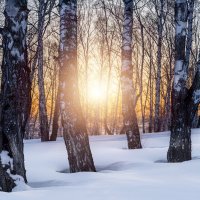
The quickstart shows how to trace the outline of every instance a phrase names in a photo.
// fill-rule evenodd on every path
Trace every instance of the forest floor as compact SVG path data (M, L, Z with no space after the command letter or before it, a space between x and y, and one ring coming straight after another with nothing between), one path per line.
M169 143L169 132L153 134L142 134L142 141L143 149L137 150L128 150L127 147L126 137L124 135L116 136L94 136L90 137L90 142L95 164L98 172L94 173L88 172L71 174L69 173L67 157L65 146L62 137L55 142L50 142L42 143L38 140L33 140L25 141L25 157L28 181L28 185L25 190L16 187L15 192L8 194L4 193L0 193L0 200L108 200L127 200L131 199L136 200L198 200L200 195L200 129L196 129L192 131L193 151L193 160L181 163L174 163L170 164L166 162L166 155Z

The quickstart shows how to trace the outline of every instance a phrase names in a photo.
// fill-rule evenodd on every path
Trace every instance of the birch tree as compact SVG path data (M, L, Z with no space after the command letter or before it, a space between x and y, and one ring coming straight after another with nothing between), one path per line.
M131 149L141 148L140 136L136 113L135 109L136 103L136 96L135 91L133 87L133 82L132 77L133 73L132 58L132 41L133 19L133 0L123 0L124 4L124 17L123 24L122 43L121 54L122 58L121 71L121 81L122 99L122 103L123 125L123 131L126 133L128 142L128 148Z
M30 72L27 61L27 47L26 42L27 22L28 12L27 5L27 1L9 0L5 0L5 27L1 30L3 37L3 58L2 69L1 92L1 104L0 117L1 121L0 142L0 190L7 192L11 192L13 188L17 185L19 181L26 182L26 173L24 164L23 143L23 135L24 137L26 123L29 116L31 103L31 95Z
M164 10L165 0L159 0L159 2L157 1L154 2L155 9L157 14L157 30L158 34L157 45L157 69L156 84L155 101L155 113L154 126L154 130L155 132L159 132L160 130L160 120L159 122L160 114L160 94L161 76L162 56L162 49L163 31L163 26L164 14Z
M60 110L60 89L59 86L57 91L55 103L53 116L52 131L51 138L50 136L50 141L56 141L58 132L59 124L58 125Z
M77 64L77 0L61 0L60 3L60 68L60 93L61 91L60 99L61 121L62 119L63 133L65 142L68 153L68 157L70 168L70 172L91 171L95 171L94 163L93 160L89 144L89 141L86 128L86 124L82 113L80 101L79 96L78 81Z
M200 94L199 92L200 90L199 62L197 64L197 72L192 85L189 89L187 88L188 72L188 63L189 59L186 53L191 47L186 46L186 37L187 27L192 27L191 25L192 21L190 20L188 25L188 7L187 0L176 0L175 5L175 21L176 25L175 38L175 58L174 77L174 81L172 91L172 106L171 131L170 144L167 156L168 162L180 162L188 160L191 160L191 125L195 114L198 107ZM188 48L186 52L186 47ZM191 13L191 7L190 10Z
M44 56L43 37L44 33L46 29L45 18L48 14L50 17L55 1L55 0L50 1L44 0L39 0L38 15L38 38L37 57L36 59L38 60L38 79L39 99L39 115L40 125L41 141L48 141L49 139L49 128L47 112L46 99L45 94L44 75L44 71L43 73L44 67Z
M43 57L44 57L43 52L43 35L45 23L45 15L46 9L45 0L39 0L38 17L38 78L39 96L39 115L40 125L41 141L48 141L49 139L49 132L48 121L46 104L45 89L44 85L44 81L43 64L44 64Z

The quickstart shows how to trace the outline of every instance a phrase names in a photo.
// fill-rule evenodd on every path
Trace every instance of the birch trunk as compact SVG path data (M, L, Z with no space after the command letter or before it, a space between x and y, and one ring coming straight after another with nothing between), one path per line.
M61 75L60 80L60 93L61 91L60 100L61 119L62 121L64 138L66 146L68 153L68 157L70 168L70 172L91 171L95 171L94 163L93 160L89 144L89 141L86 128L86 124L82 113L79 96L78 82L77 61L77 0L60 0L60 35L61 33L60 42L60 62L61 66L60 71Z
M160 126L160 93L161 77L161 73L162 49L162 43L163 31L163 27L164 7L164 0L160 0L160 10L158 18L158 40L157 49L157 68L156 85L155 102L155 113L154 126L154 130L155 132L159 132L161 127Z
M59 110L60 106L60 88L58 88L57 94L55 102L55 105L53 117L52 132L50 139L52 141L56 141L58 132L59 124L58 125L59 118L59 114L60 108Z
M186 31L187 27L188 13L187 0L176 0L175 5L175 21L176 25L175 46L175 65L174 72L175 70L174 78L174 82L172 90L172 107L171 130L170 144L169 148L167 158L169 162L180 162L188 160L191 160L191 136L190 117L187 117L190 115L186 99L187 93L186 83L188 74L188 66L185 62L186 58L185 45L186 47Z
M27 1L9 0L5 0L5 27L3 31L3 56L2 69L1 92L1 120L0 143L0 188L6 192L11 192L13 188L17 185L17 179L23 182L26 182L26 174L24 162L23 145L23 139L25 132L25 127L30 113L31 99L30 69L28 68L27 55L26 35L27 29L27 18L28 16ZM8 162L2 160L6 155Z
M190 127L192 127L192 124L196 115L198 111L198 107L200 102L200 52L199 50L198 62L197 60L196 69L197 69L192 85L188 91L187 98L186 96L186 100L188 107L188 113L191 114L187 116L189 116L190 123Z
M194 4L194 0L189 0L188 3L188 28L187 35L186 50L186 61L185 61L188 69L189 64L191 51L192 45L192 40L193 30L192 32L193 28L193 20Z
M150 92L150 96L149 105L150 103L149 107L150 105L149 112L149 123L148 132L151 133L152 133L153 129L153 83L152 70L153 66L151 65L153 65L152 61L153 63L152 59L153 61L152 54L152 42L153 41L149 40L150 47L149 48L150 52L149 53L149 71L150 75L149 76L150 80L148 81L150 81L149 85L150 89L149 87Z
M44 13L45 11L44 4L45 4L44 0L40 0L39 2L38 21L38 78L39 96L39 117L40 125L41 141L48 141L49 139L49 130L47 113L46 102L45 94L44 81L43 66L44 68L43 53L43 36L45 17Z
M137 121L137 118L135 110L136 102L136 96L135 91L133 87L132 74L133 74L132 59L132 40L133 18L133 0L124 0L124 7L125 5L124 12L123 30L122 37L122 57L121 78L122 100L122 104L123 124L123 128L122 130L126 133L128 142L128 148L131 149L136 149L141 148L141 145L139 129Z
M170 66L168 78L167 95L166 111L166 115L165 126L164 131L166 131L170 130L171 124L171 96L172 84L172 80L173 74L172 76L173 62L173 45L171 41L171 39L169 39L168 51L169 53L168 52L169 58L169 66Z

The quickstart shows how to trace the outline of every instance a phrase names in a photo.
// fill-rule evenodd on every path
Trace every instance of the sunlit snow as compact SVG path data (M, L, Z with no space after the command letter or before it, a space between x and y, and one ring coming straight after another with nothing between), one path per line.
M200 129L195 129L192 134L193 146L193 160L187 162L170 164L166 162L166 157L169 141L169 132L154 134L146 134L142 135L142 141L143 149L137 150L128 150L127 147L126 137L124 135L116 136L94 136L90 137L90 142L95 164L98 172L94 173L90 172L69 174L66 150L64 143L62 138L55 142L50 142L42 143L38 140L33 140L25 141L25 157L29 187L24 191L20 191L20 188L15 192L9 194L5 193L0 193L0 200L53 200L57 199L62 200L116 200L127 200L131 199L140 200L195 200L199 200L200 182Z

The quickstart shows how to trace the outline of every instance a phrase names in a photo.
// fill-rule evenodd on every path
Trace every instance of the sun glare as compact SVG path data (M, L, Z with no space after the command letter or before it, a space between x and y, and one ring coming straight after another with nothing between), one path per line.
M88 89L88 95L91 100L96 102L98 101L102 101L105 97L106 94L105 93L102 87L98 84L92 84Z

